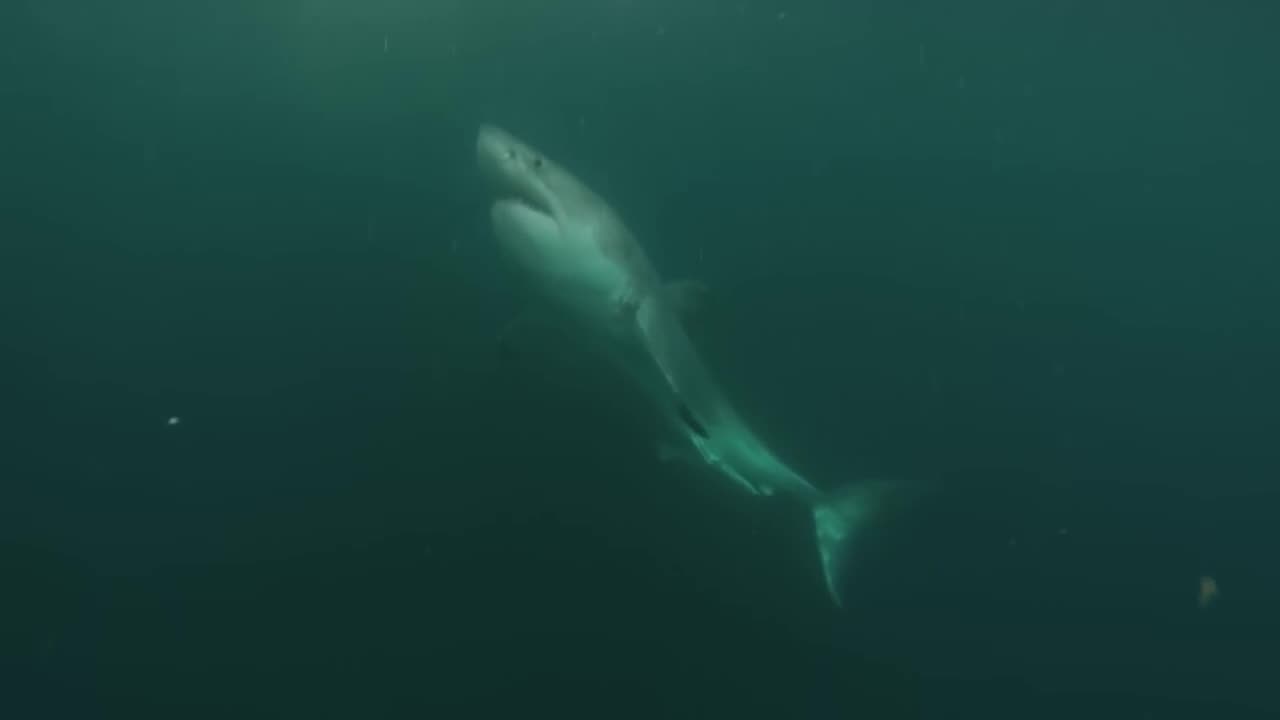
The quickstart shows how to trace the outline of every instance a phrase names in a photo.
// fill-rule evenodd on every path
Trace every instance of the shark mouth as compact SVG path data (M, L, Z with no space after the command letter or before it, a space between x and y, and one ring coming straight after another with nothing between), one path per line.
M549 218L554 217L554 211L544 199L531 192L521 192L525 188L513 188L497 197L497 202L517 206L523 210L543 215Z
M555 199L543 176L545 160L536 152L524 146L519 141L493 126L481 126L477 139L477 158L482 174L487 177L496 195L495 203L514 210L533 213L550 218L555 217Z
M540 177L520 166L512 151L506 151L496 163L488 167L492 187L495 195L494 204L521 213L532 213L550 220L556 217L553 196Z

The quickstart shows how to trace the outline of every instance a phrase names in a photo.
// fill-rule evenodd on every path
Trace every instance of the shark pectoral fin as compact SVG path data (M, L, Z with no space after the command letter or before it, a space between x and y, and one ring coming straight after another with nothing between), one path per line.
M693 280L681 280L668 283L664 289L668 300L679 315L685 319L703 312L708 302L710 290L706 284Z

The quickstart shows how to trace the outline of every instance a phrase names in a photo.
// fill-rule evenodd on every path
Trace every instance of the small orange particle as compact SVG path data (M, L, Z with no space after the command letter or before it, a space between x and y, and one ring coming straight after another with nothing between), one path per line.
M1215 578L1206 575L1200 577L1199 584L1199 588L1198 603L1201 608L1206 608L1215 600L1219 593L1218 585Z

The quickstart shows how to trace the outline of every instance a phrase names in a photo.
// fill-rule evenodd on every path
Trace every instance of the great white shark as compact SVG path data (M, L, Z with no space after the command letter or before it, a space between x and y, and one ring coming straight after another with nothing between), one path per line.
M661 421L664 449L673 438L676 451L705 464L749 494L789 496L810 507L826 589L837 606L842 606L842 571L860 529L880 503L888 484L878 481L864 481L832 491L820 490L779 458L735 410L699 354L682 318L682 284L665 284L639 242L611 206L576 177L531 146L494 125L481 125L476 140L477 163L495 190L490 219L501 251L530 285L536 297L572 332L568 336L598 352L636 386Z

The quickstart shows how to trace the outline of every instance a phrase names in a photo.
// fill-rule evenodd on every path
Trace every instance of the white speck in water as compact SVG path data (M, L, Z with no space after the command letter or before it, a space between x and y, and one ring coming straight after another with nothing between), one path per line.
M171 427L179 425L181 422L181 418L177 416L172 416L167 419L167 425Z
M1068 529L1064 527L1065 528L1059 528L1057 534L1060 536L1065 536L1069 533Z
M788 13L785 11L780 11L777 15L777 20L781 21L785 21L788 17Z
M459 241L456 235L451 238L450 242L451 254L456 255L458 251L459 245Z
M384 34L383 52L386 53L389 51L389 36Z

